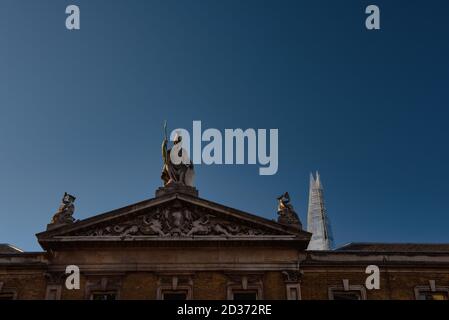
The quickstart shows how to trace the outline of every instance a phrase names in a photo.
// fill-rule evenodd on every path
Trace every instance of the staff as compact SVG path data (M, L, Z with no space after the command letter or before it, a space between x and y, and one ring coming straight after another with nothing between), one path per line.
M168 140L167 137L167 120L164 121L164 127L163 125L164 131L164 138L162 146L162 153L164 164L167 164L168 162L167 145Z

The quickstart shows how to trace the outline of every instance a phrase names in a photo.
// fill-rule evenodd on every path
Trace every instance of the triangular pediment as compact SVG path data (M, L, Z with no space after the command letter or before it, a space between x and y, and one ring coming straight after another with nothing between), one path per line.
M159 197L70 224L38 234L38 239L41 245L45 248L57 243L90 242L114 242L118 241L149 242L186 241L283 241L287 240L304 242L308 242L310 234L301 230L215 203L190 195L176 193Z

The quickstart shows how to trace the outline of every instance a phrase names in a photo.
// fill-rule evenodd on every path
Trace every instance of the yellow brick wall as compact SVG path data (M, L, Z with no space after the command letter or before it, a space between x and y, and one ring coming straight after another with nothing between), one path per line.
M31 300L42 299L45 297L46 285L46 280L42 271L37 271L35 272L21 272L19 273L11 272L7 274L0 274L0 281L3 282L3 291L8 291L9 288L12 288L17 294L17 299L26 300Z
M415 268L411 267L399 269L386 269L381 267L380 284L380 290L366 290L368 299L415 299L415 286L429 286L429 280L435 280L437 286L449 287L449 271L433 268ZM364 285L367 275L362 267L337 268L333 267L309 267L304 270L304 274L301 280L301 295L303 300L318 299L328 300L328 287L333 286L343 286L343 279L348 279L350 285ZM17 270L9 271L0 269L0 280L3 284L4 289L11 288L16 289L18 299L45 299L47 281L42 270ZM120 299L157 299L158 274L153 272L127 272L120 275L121 279L121 286ZM193 283L193 298L210 300L227 298L227 288L228 278L224 271L202 271L190 273ZM282 273L278 271L267 271L262 275L264 299L286 299L286 289ZM61 299L86 299L86 281L93 278L82 274L80 280L81 290L67 290L62 282Z

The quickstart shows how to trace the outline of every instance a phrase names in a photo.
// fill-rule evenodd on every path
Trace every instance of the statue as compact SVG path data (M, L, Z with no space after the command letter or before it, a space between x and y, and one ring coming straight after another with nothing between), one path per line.
M290 197L288 192L285 192L285 193L277 198L278 202L278 212L280 212L284 210L293 210L293 206L290 203Z
M51 221L51 224L62 224L73 223L74 221L73 215L75 209L74 202L76 198L72 195L71 195L66 192L65 192L60 206L57 213L54 215Z
M171 149L167 149L168 139L166 130L167 126L167 122L165 120L164 126L164 130L165 136L162 145L162 155L164 164L161 176L165 187L173 184L186 185L184 186L194 187L193 183L194 175L194 169L193 165L188 157L187 152L182 146L182 136L177 133L174 139L174 144ZM183 160L178 164L173 163L171 156L171 152L178 152L178 157Z
M294 210L292 205L290 203L290 197L288 192L285 192L285 193L277 198L278 202L278 207L277 211L278 215L278 222L282 224L293 226L297 228L302 229L302 225L300 221L298 216Z

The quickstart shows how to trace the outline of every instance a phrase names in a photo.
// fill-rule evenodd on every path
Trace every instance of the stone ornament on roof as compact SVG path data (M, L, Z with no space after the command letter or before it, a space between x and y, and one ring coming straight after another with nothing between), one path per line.
M189 159L187 150L182 145L182 136L178 133L175 135L172 148L168 148L167 121L164 122L164 139L162 145L162 151L163 167L161 175L161 178L163 182L163 187L158 188L156 191L156 197L162 196L167 194L176 193L180 193L189 194L194 196L198 196L198 191L194 186L194 179L195 175L193 163Z
M50 225L49 223L48 228L56 227L57 226L69 224L74 222L75 220L73 216L75 209L74 202L76 198L76 197L66 192L65 191L62 201L61 205L60 205L58 210L54 215L52 219Z
M194 187L194 167L188 156L188 152L182 146L182 137L178 132L175 137L172 148L168 149L167 122L164 122L164 139L162 145L162 155L164 164L161 176L165 186L172 184L176 184L184 186Z
M278 207L277 211L278 215L278 222L282 224L292 226L297 228L302 229L302 225L299 219L290 202L290 197L288 192L285 192L285 193L277 198L278 202Z

